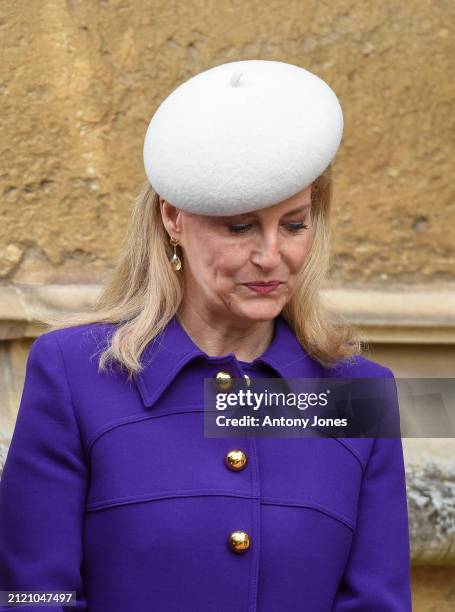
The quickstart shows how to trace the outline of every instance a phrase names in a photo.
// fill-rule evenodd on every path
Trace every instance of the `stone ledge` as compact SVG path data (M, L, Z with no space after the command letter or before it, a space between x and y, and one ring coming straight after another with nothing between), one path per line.
M384 290L365 288L327 288L323 292L326 303L360 328L368 342L431 344L455 344L455 287L446 286L437 288L433 286L403 286Z
M451 465L435 462L430 462L422 466L412 465L406 465L407 494L412 557L413 563L421 565L435 564L442 565L455 564L455 462Z
M406 465L407 493L411 547L411 560L414 565L450 565L455 564L455 465L450 466L434 462L423 466ZM0 438L0 479L6 457L9 444L9 440Z
M0 286L0 339L15 339L27 337L36 337L43 331L43 327L35 321L46 311L69 312L86 309L95 303L101 289L101 285L95 284L91 285L51 284L46 285L20 284Z
M455 288L447 287L436 288L432 286L412 286L384 290L365 288L327 288L323 290L323 295L328 305L358 326L367 342L434 344L455 344ZM0 339L10 339L37 336L43 328L35 323L40 312L48 310L68 311L87 308L94 303L101 289L101 285L67 285L50 284L46 285L20 284L0 286Z

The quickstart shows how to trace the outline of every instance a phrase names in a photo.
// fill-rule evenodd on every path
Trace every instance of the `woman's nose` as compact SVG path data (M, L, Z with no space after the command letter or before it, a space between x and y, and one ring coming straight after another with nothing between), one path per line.
M273 269L279 263L280 257L280 246L277 234L272 234L262 239L260 243L254 251L252 261L256 264L264 268L268 268Z

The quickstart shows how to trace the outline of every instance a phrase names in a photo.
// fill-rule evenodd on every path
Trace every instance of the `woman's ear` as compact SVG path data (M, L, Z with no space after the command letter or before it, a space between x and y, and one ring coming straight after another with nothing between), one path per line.
M179 216L180 210L168 202L160 196L159 199L161 210L162 219L166 229L170 235L174 235L180 232L180 221Z

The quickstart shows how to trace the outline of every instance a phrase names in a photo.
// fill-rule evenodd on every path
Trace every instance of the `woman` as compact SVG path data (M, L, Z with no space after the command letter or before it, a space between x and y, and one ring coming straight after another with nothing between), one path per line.
M337 98L327 84L305 69L280 62L252 60L220 65L186 81L160 105L149 126L143 150L148 181L137 200L122 256L93 312L64 320L34 341L30 351L21 403L0 489L0 589L76 592L78 609L93 612L259 611L386 612L410 610L409 547L404 467L401 438L277 438L246 436L237 440L203 436L204 379L213 379L221 391L230 389L234 379L293 378L342 377L394 377L389 369L362 356L354 329L326 313L318 293L328 266L331 163L341 139L342 119Z

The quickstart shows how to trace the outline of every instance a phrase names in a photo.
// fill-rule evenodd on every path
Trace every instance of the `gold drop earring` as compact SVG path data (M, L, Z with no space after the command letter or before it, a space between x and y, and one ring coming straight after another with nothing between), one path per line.
M176 252L176 247L179 243L177 239L176 239L172 237L171 236L170 243L174 248L174 252L170 260L170 263L172 267L175 271L179 271L181 269L182 265L181 259L179 257Z

